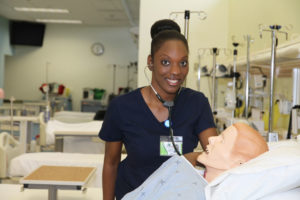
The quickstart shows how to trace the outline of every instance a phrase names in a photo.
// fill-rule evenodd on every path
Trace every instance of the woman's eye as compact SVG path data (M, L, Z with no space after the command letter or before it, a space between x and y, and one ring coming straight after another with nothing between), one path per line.
M187 66L188 62L187 61L184 61L180 62L180 65L184 67L185 66Z
M167 60L163 60L162 59L161 64L166 66L170 64L171 63Z

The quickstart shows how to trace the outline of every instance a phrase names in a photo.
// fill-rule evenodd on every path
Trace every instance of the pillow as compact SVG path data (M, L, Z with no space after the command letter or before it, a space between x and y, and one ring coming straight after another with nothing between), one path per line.
M235 199L241 200L242 199L258 199L275 193L287 191L300 186L300 144L292 140L288 140L275 143L269 143L269 151L259 156L236 168L227 171L213 181L205 188L206 198L211 200L222 199L234 200Z

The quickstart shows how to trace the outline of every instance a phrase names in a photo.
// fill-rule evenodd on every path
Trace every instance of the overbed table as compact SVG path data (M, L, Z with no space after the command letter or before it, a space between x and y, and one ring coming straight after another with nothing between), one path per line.
M62 131L56 131L54 132L55 138L55 151L58 152L63 152L64 141L64 137L73 136L96 137L100 142L101 140L102 139L98 138L99 131L98 130L96 131Z
M24 188L33 189L48 189L48 200L57 200L57 189L66 190L85 190L85 187L93 175L96 169L95 167L84 167L62 166L41 166L30 174L19 181L23 184Z

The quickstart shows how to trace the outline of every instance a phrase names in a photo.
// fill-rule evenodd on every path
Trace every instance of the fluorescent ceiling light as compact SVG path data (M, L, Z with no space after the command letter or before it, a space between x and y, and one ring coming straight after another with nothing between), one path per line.
M36 19L37 22L52 23L60 23L75 24L82 24L82 21L80 20L73 20L57 19Z
M15 7L13 8L17 11L26 12L38 12L53 13L69 13L69 10L65 9L61 9L47 8L36 8L20 7Z

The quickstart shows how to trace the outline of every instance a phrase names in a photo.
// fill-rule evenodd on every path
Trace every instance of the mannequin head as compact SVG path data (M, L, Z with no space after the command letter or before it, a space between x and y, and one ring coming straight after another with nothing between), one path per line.
M236 123L224 130L220 135L209 138L209 143L205 152L198 156L197 161L203 164L206 168L206 178L209 182L211 181L223 172L227 170L238 166L254 158L269 150L266 142L260 134L255 130L248 125L243 123Z

